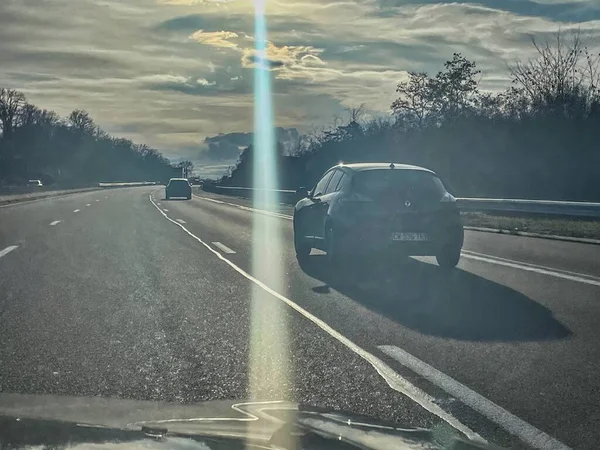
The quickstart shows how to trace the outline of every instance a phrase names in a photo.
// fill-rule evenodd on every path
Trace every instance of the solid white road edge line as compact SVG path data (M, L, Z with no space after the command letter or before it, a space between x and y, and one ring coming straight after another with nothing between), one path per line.
M467 258L514 268L538 273L593 285L600 286L600 278L594 277L590 275L572 272L516 261L490 255L464 250L461 255ZM216 203L225 204L245 210L288 220L293 220L292 216L287 215L264 210L257 209L232 203L220 201L205 197L194 195L194 197Z
M176 219L176 221L182 224L186 224L186 222L182 219Z
M76 209L72 212L76 213L80 211L80 209Z
M236 265L187 229L187 228L170 218L157 206L149 194L149 199L158 211L168 220L182 229L191 237L204 246L218 258L227 264L235 271L296 311L372 365L379 374L391 388L403 394L431 413L437 416L471 439L486 442L483 438L440 407L431 396L402 377L380 359L357 345L323 321L302 308L291 300L280 294Z
M377 346L384 353L445 391L454 397L500 426L507 431L516 436L529 445L538 449L570 449L566 445L512 414L508 411L457 381L398 347L385 345Z
M214 245L227 254L235 254L236 252L220 242L212 242L213 246Z
M464 257L475 260L504 266L551 276L564 279L592 285L596 286L600 286L600 279L592 276L548 267L535 265L507 259L499 257L463 250L461 255Z
M18 248L18 246L16 245L11 245L0 251L0 258L5 256L14 250Z
M55 221L54 221L49 224L50 226L54 226L61 222L61 220L57 220Z

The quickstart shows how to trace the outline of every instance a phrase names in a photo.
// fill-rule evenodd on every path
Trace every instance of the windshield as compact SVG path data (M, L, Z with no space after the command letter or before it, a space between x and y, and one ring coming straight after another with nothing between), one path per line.
M450 435L516 449L595 449L600 443L600 0L0 0L0 418L36 418L44 408L44 420L141 429L142 421L198 431L264 438L256 425L278 402L346 417L346 422L409 430L432 439ZM292 438L288 443L294 450L305 448Z

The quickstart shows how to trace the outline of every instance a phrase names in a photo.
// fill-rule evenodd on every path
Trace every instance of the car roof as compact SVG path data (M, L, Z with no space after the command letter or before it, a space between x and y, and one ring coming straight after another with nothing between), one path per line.
M171 178L170 181L184 181L188 182L188 179L184 178Z
M434 174L434 172L428 169L419 166L404 164L394 163L390 162L384 163L378 162L380 163L361 163L341 164L335 167L337 167L349 169L355 172L359 172L373 170L418 170L428 172Z

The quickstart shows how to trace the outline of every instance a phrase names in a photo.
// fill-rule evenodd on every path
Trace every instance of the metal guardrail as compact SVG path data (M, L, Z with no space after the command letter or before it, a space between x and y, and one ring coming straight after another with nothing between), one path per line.
M231 191L240 191L245 192L262 191L275 192L287 194L296 194L296 190L282 190L262 189L258 189L247 187L235 187L221 186L206 184L204 184L204 187L209 188L204 190L211 191L208 189L216 189L226 191L224 192Z
M591 218L600 218L600 203L559 201L541 200L509 199L469 198L457 198L459 208L464 212L512 213L580 218L586 217ZM202 189L208 192L220 193L249 198L253 192L258 190L247 187L228 187L205 184ZM280 202L294 204L298 199L295 190L272 190L281 194Z
M98 187L114 187L145 186L155 185L158 183L154 182L100 182L99 184L98 182Z
M539 200L511 199L464 198L457 198L459 207L462 211L471 212L518 213L545 215L552 215L568 217L581 217L600 218L600 203Z

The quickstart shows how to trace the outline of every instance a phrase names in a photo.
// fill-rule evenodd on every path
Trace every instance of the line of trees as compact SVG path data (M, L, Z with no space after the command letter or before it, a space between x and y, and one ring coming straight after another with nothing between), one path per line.
M508 69L513 82L507 90L495 95L479 89L480 72L474 62L456 52L445 64L443 70L432 76L423 72L410 72L407 80L397 85L397 98L391 102L392 119L363 120L362 107L349 110L349 119L318 132L303 136L291 155L279 156L281 186L285 188L294 188L300 185L311 186L327 168L340 162L387 161L424 165L438 172L446 178L458 196L545 198L562 200L600 201L600 55L592 53L579 32L566 36L559 31L554 38L543 43L531 41L538 55L530 60L517 62ZM242 153L239 162L219 181L226 185L251 186L252 156L254 151L250 146Z
M85 110L75 110L66 118L62 118L53 111L39 108L29 103L24 94L16 90L0 88L0 185L20 184L29 179L41 179L44 184L58 183L64 186L74 186L85 185L102 181L163 181L172 176L181 176L182 168L189 170L190 166L184 162L175 167L157 150L144 145L135 144L127 139L112 137L102 130Z

